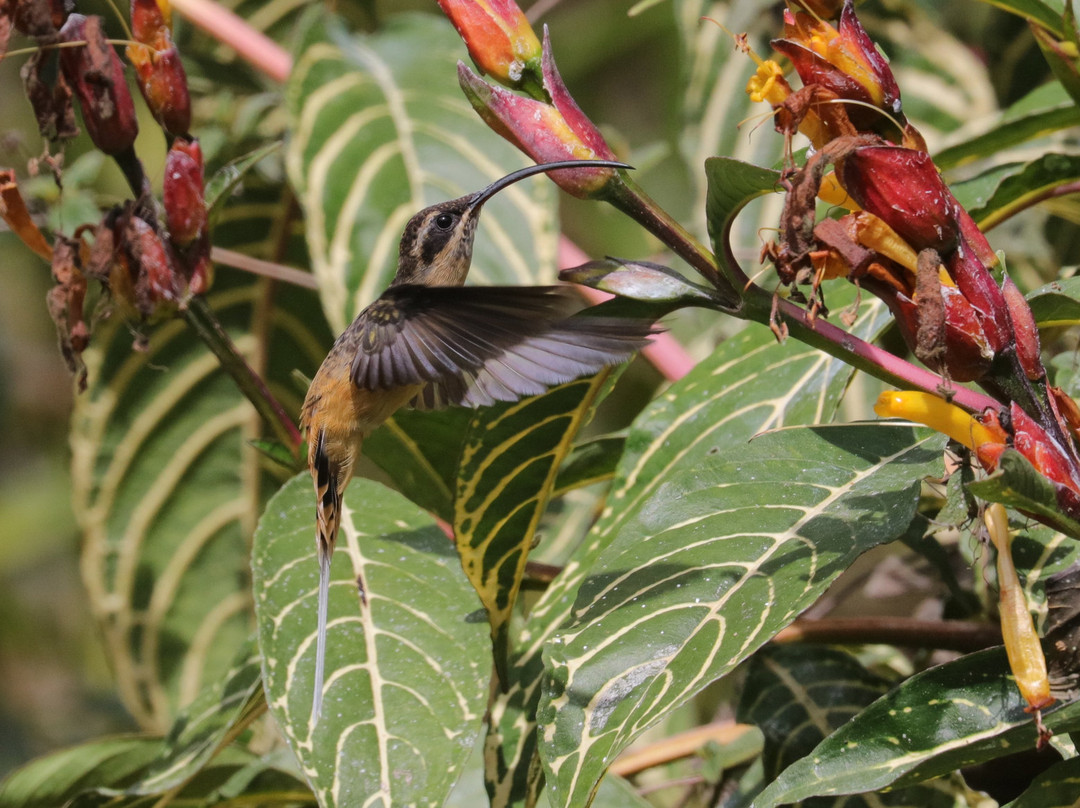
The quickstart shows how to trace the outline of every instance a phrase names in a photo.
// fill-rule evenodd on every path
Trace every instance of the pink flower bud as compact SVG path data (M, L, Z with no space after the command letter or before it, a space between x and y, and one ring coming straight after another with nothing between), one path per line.
M552 101L548 103L521 96L483 80L461 62L458 66L459 82L466 96L481 117L490 127L539 163L576 159L592 159L615 160L615 155L593 123L583 114L565 87L550 55L550 43L545 29L543 67L544 87ZM550 172L551 179L569 193L580 198L588 198L601 192L616 174L612 169L574 168Z

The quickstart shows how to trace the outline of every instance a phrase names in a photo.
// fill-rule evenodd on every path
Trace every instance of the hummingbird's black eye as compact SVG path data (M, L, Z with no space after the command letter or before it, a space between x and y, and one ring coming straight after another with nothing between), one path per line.
M454 216L449 213L443 213L435 218L434 223L439 229L448 230L454 225Z

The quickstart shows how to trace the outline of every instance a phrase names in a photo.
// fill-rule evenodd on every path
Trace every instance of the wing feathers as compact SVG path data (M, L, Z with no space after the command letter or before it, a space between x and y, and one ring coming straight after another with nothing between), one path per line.
M429 287L404 285L393 287L361 314L355 326L361 334L352 366L353 383L367 390L426 384L413 405L431 409L449 404L486 405L499 401L512 401L625 360L645 344L655 329L646 321L570 315L581 306L568 287Z

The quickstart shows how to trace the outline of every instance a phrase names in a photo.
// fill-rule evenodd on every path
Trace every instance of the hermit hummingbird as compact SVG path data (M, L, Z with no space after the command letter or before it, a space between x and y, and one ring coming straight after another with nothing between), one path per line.
M316 538L319 567L317 643L313 716L319 718L323 691L330 564L338 532L342 499L365 437L404 405L428 409L449 405L483 406L499 401L513 401L628 359L654 332L649 321L572 315L581 307L570 287L462 287L469 269L480 209L492 196L513 183L538 173L570 168L631 168L615 161L570 160L530 166L506 175L478 192L425 208L410 219L401 238L397 271L387 291L362 311L338 338L310 384L300 417L308 441L308 463L316 491ZM363 583L359 581L361 600L366 603Z

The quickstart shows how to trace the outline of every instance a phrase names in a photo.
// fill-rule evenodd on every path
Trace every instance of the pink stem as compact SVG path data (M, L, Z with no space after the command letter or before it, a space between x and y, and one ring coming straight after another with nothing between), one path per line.
M292 58L289 52L251 26L240 17L212 0L172 0L170 6L218 41L232 48L251 65L273 80L282 83L286 81L292 69Z
M692 358L670 333L663 332L654 336L651 343L642 350L642 355L669 381L675 381L686 375L696 364ZM577 266L588 261L590 257L565 236L561 236L559 242L558 264L560 269ZM593 305L612 298L610 294L584 286L576 286L580 293Z

